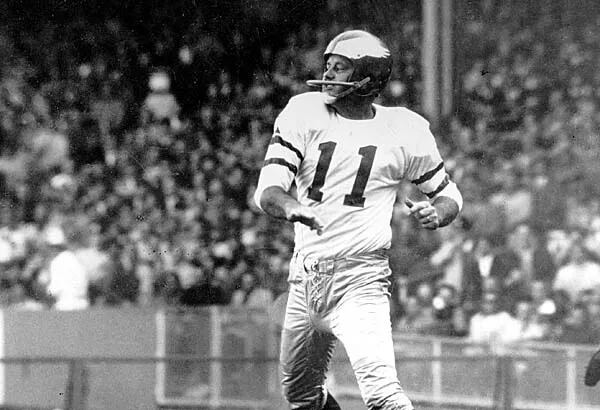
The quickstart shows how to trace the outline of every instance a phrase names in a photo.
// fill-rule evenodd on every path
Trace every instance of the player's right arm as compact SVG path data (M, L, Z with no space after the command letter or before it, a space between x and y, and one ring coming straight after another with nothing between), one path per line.
M255 204L268 214L274 217L304 224L320 233L323 228L323 223L313 208L303 205L290 194L291 187L304 159L306 149L305 144L306 132L302 123L302 116L298 115L298 109L293 98L275 121L274 133L267 150L254 196Z
M274 217L287 220L291 222L299 222L307 226L316 231L320 235L323 229L323 223L320 217L316 214L312 208L302 205L291 195L278 186L270 186L263 190L259 198L255 199L260 207L268 214Z

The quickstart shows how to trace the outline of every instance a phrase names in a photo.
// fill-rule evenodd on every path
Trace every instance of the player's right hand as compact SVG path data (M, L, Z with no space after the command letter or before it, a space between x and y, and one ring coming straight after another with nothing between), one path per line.
M316 230L318 235L323 234L324 224L320 217L316 213L313 208L307 207L308 206L299 205L288 210L286 217L287 220L291 222L299 222L307 226L312 230Z

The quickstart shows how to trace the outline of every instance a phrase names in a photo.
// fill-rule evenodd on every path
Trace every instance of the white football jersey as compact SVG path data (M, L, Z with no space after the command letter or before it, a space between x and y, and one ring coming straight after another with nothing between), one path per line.
M375 117L368 120L350 120L338 115L334 109L324 103L323 95L317 91L293 96L275 121L273 137L266 153L255 196L258 205L264 188L278 185L288 192L294 181L297 187L297 199L304 205L314 208L324 223L323 234L319 235L303 224L295 223L295 250L313 258L332 258L389 248L391 243L391 219L399 182L407 178L431 199L435 197L451 184L427 121L416 113L405 108L374 105Z

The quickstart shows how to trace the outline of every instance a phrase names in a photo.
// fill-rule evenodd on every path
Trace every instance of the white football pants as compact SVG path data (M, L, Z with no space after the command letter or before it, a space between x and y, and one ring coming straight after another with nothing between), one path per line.
M290 268L290 288L282 334L280 358L283 392L292 409L319 410L323 404L325 376L337 338L342 342L352 365L363 400L370 410L413 410L412 404L403 391L397 377L391 328L388 278L390 274L388 259L384 252L375 252L336 260L314 261L307 260L300 254L294 255Z

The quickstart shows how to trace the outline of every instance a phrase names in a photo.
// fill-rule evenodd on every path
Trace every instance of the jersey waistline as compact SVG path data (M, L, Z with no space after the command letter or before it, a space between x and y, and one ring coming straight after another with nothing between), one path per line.
M316 273L329 275L333 275L335 272L352 268L359 265L367 263L370 261L381 261L389 258L389 249L380 249L376 250L337 258L319 258L307 257L298 252L293 258L298 258L307 273Z

